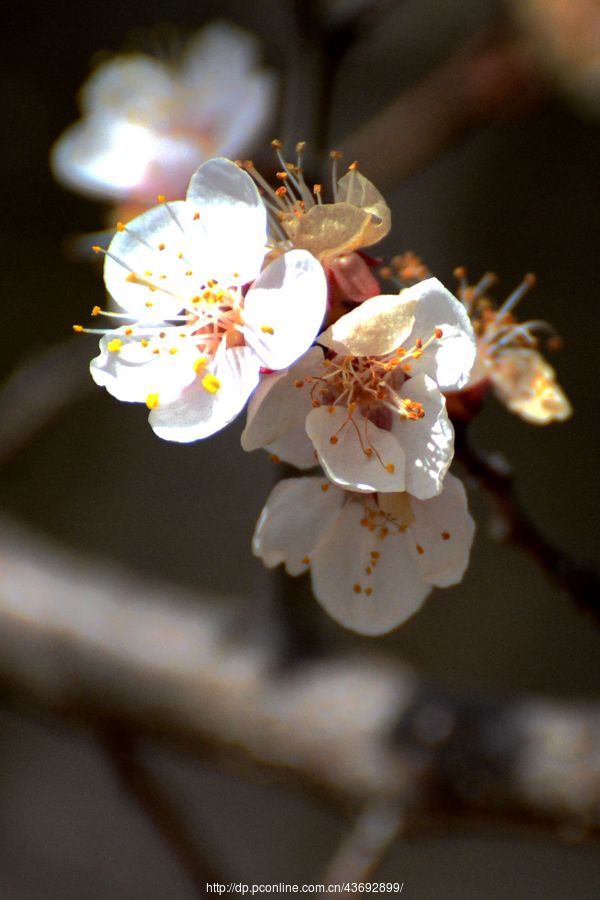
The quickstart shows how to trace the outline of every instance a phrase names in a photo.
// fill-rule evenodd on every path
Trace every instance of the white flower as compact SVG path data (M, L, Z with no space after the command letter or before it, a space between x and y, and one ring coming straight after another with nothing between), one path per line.
M93 74L81 92L82 119L69 127L53 148L52 163L56 178L68 186L95 197L120 202L155 203L157 193L182 198L191 175L202 162L214 156L236 156L258 136L272 114L275 84L272 74L257 67L256 43L252 36L233 26L219 22L208 26L189 41L178 63L173 65L141 54L122 55L102 64Z
M261 272L265 254L266 211L253 180L232 162L218 158L202 165L190 182L186 200L162 204L144 213L126 226L121 225L106 252L104 276L107 289L123 312L105 314L129 321L100 340L101 354L90 363L93 379L121 401L145 402L152 411L149 420L156 433L166 439L186 442L203 438L223 427L238 414L258 382L261 366L275 371L290 365L310 346L320 327L326 304L326 281L321 265L305 250L282 254Z
M464 270L458 270L461 280L459 294L472 320L477 340L477 358L469 382L459 394L449 394L448 403L454 417L469 419L478 408L490 383L499 399L512 411L531 424L544 425L568 419L572 413L572 406L556 379L556 373L538 350L539 339L534 332L542 330L552 330L546 322L539 320L519 322L514 315L514 308L535 282L534 275L525 276L522 282L497 309L487 295L487 288L494 282L494 276L490 274L484 276L476 286L468 285Z
M253 540L253 551L270 568L282 562L290 575L298 575L310 569L314 594L330 615L345 627L366 635L383 634L404 622L419 608L434 586L445 587L460 582L467 566L474 532L474 523L468 511L464 487L456 477L447 474L442 494L424 502L401 492L364 495L339 489L323 478L309 477L281 481L273 490L258 522Z
M265 378L250 406L241 445L247 450L264 447L285 461L306 469L318 461L330 479L341 487L362 492L408 492L423 500L439 494L453 454L453 430L445 409L445 400L441 391L465 385L475 358L475 341L468 317L462 305L433 277L395 295L372 297L341 318L317 339L329 352L315 348L286 373ZM303 435L304 428L312 446Z

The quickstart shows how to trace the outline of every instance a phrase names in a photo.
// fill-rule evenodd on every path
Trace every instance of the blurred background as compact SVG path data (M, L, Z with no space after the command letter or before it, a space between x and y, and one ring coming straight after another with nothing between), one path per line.
M218 16L253 31L262 44L263 60L279 77L280 105L264 138L325 140L325 148L361 146L361 170L383 190L393 213L391 235L376 249L383 257L413 249L450 288L455 266L465 264L475 279L491 268L500 275L499 300L533 270L539 285L523 302L521 317L548 319L564 339L564 348L551 360L576 411L570 422L541 429L524 424L491 398L472 429L478 447L502 453L514 468L519 498L543 535L577 560L599 561L597 328L600 125L600 11L593 1L405 0L377 3L207 2L106 2L101 5L71 4L61 10L13 3L2 35L4 216L2 281L5 339L0 363L4 380L26 364L37 366L29 391L57 365L73 398L42 429L3 457L0 484L4 513L75 552L209 595L266 636L271 627L294 629L300 652L382 653L407 663L443 688L592 700L600 687L598 626L521 551L494 541L490 500L474 487L469 498L479 526L470 567L461 586L435 593L418 614L398 631L375 642L343 631L307 595L290 603L281 598L287 588L252 557L249 538L277 471L266 455L240 453L240 421L207 442L183 446L157 440L146 423L146 409L119 403L101 389L87 389L87 359L96 354L94 337L70 338L70 328L103 300L101 272L93 260L72 260L68 238L105 227L105 208L56 185L48 167L49 148L78 114L76 95L98 54L132 47L142 31L167 21L187 35ZM96 900L130 898L186 900L197 895L169 846L126 793L92 732L33 704L21 703L3 686L0 699L0 900ZM140 750L144 763L220 870L243 882L316 882L347 826L343 817L302 790L292 791L264 772L258 781L194 752L183 753L148 737ZM396 845L381 867L381 880L403 881L409 898L594 898L600 895L600 859L593 847L543 838L524 826L439 832ZM362 15L328 90L327 132L317 139L314 75L318 51L311 42L318 18L343 24L352 13ZM399 97L406 102L379 147L365 140L364 127ZM489 51L481 65L449 64L455 57L472 59L480 47ZM589 16L589 28L572 29L576 8ZM8 429L19 410L3 407ZM385 162L395 144L401 164ZM329 64L340 45L328 46Z

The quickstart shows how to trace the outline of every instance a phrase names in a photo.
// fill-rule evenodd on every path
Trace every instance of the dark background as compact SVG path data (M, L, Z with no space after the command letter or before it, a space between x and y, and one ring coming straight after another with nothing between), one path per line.
M465 263L475 276L493 268L501 277L500 298L529 270L538 273L538 288L523 302L522 316L549 319L566 341L554 362L576 410L570 423L539 429L522 423L491 400L473 429L481 448L502 451L515 468L520 498L545 536L578 559L598 559L598 238L600 125L582 117L558 94L543 90L537 102L464 135L428 166L388 191L394 229L381 248L383 256L413 248L449 287L454 266ZM181 446L159 441L147 426L145 409L121 404L97 388L68 409L0 471L4 510L80 550L123 562L141 571L220 593L247 597L248 613L279 614L272 578L251 555L249 544L254 524L274 477L273 466L263 454L242 455L238 423L205 443ZM262 37L266 61L284 71L296 29L285 3L109 3L55 7L12 4L2 36L2 170L7 179L2 198L3 375L65 338L103 296L100 272L90 265L73 263L63 252L65 237L102 226L100 206L65 191L52 181L47 161L50 144L77 115L75 96L98 50L118 51L140 29L168 21L189 32L216 16L227 16ZM90 737L50 720L0 710L0 900L101 900L105 898L188 899L192 891L147 822L122 796ZM480 525L469 570L461 586L434 594L415 618L379 644L442 683L492 691L594 697L600 685L597 627L519 551L496 544L487 535L489 504L475 491L470 500ZM267 781L258 787L148 745L147 758L231 876L246 881L315 881L345 827L340 819ZM542 842L523 831L451 835L402 845L385 863L381 875L404 881L408 898L590 898L600 895L600 858L590 849ZM330 143L335 146L403 88L418 80L465 38L493 20L501 5L493 0L407 0L389 6L383 21L361 39L344 62L333 95ZM327 646L364 650L373 642L342 631L314 605L310 620Z

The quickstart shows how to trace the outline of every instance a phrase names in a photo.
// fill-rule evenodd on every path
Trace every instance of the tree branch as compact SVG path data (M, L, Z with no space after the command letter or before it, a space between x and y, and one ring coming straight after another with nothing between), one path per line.
M121 722L134 734L159 736L189 747L235 748L246 760L274 767L293 782L309 783L347 809L396 807L404 812L407 832L460 815L479 821L534 821L558 837L567 822L591 838L600 834L600 705L525 699L502 701L447 692L419 680L412 672L376 652L299 662L294 668L280 669L277 634L254 633L246 605L217 602L168 586L160 586L56 549L1 521L0 526L0 683L5 694L81 721L97 731Z
M507 531L503 538L503 542L512 544L521 548L534 559L547 576L562 589L568 592L578 606L600 622L600 577L592 565L577 562L561 549L550 542L540 533L535 524L520 505L512 473L494 466L486 456L472 446L468 438L468 425L458 420L455 424L455 456L468 472L492 497Z

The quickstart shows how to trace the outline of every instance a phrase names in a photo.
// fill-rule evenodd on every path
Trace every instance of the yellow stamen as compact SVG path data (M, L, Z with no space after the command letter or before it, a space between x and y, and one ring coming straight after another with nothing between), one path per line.
M214 375L210 373L207 373L202 380L202 385L206 391L212 394L216 394L220 387L221 383L219 379Z

